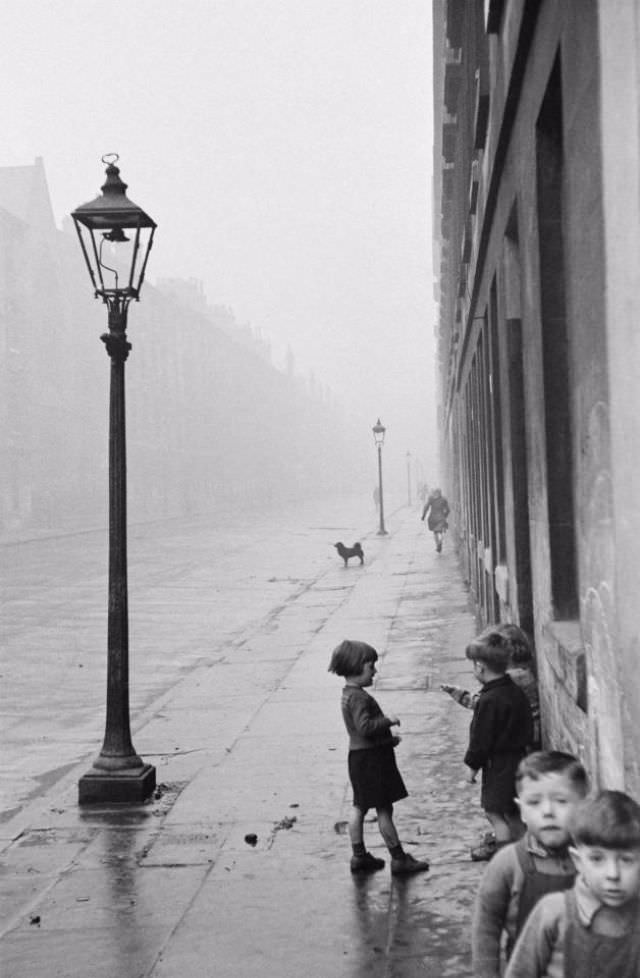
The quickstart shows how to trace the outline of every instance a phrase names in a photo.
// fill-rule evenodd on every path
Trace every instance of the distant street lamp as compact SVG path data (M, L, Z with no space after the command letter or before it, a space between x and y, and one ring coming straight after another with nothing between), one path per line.
M412 504L411 481L411 452L407 451L406 455L407 463L407 491L408 505L410 508Z
M384 510L383 493L382 470L382 448L384 441L386 429L381 423L380 418L378 418L377 422L372 428L374 439L378 454L379 495L379 528L377 532L378 535L387 535L384 523Z
M126 335L128 307L131 300L138 301L153 240L156 223L126 196L127 185L120 179L117 154L108 154L101 159L106 165L106 178L100 197L78 207L72 214L96 298L100 297L108 308L108 332L101 336L111 361L109 433L109 563L107 693L105 734L102 748L92 767L79 781L79 804L106 802L131 803L143 801L155 789L156 777L155 767L146 763L135 753L130 734L127 556L125 404L124 365L131 347Z

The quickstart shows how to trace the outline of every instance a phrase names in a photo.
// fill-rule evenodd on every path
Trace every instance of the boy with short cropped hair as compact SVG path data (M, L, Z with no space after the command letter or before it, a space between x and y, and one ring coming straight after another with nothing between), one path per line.
M508 957L532 908L544 894L572 887L576 875L568 850L570 839L568 823L577 805L582 802L588 790L587 774L581 763L574 756L558 751L541 751L529 755L521 761L516 774L517 803L526 829L525 835L517 842L507 846L497 853L486 869L476 899L472 928L473 978L498 978L502 973L503 957Z
M482 771L481 805L493 829L497 849L520 837L523 829L515 802L515 772L532 740L532 718L529 703L525 694L506 673L510 655L507 640L496 630L481 633L466 649L466 656L473 662L474 674L482 689L474 708L469 737L469 745L463 761L470 769L469 781L474 784L478 771ZM471 852L472 859L488 859L494 854L485 847Z
M525 693L529 702L533 723L532 750L540 750L540 707L537 681L534 669L534 658L531 644L526 633L520 626L510 623L500 623L488 627L483 634L494 631L505 638L509 655L509 663L507 671L511 678ZM473 693L460 686L443 683L439 687L465 708L473 709L480 694L477 690Z
M562 978L567 975L582 978L640 978L640 806L624 792L605 790L578 807L571 820L570 826L574 844L570 851L578 873L574 888L564 893L552 893L542 898L531 913L514 949L505 978Z

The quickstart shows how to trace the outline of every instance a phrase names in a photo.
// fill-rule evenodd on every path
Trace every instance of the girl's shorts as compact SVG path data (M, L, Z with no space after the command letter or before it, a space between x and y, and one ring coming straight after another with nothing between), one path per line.
M349 776L353 790L353 805L364 811L373 808L389 808L394 802L407 797L408 793L396 764L394 747L387 744L370 748L350 751L348 755Z
M515 800L516 793L515 782L515 774L523 753L517 753L499 754L490 759L482 771L481 805L484 811L499 814L517 814L518 810Z

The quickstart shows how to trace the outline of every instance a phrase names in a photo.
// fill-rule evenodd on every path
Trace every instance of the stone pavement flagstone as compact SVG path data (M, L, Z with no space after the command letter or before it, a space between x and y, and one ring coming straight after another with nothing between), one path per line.
M234 638L148 703L135 731L136 749L156 764L161 787L149 804L131 809L76 807L77 766L5 825L1 959L4 978L465 978L470 973L469 924L473 896L483 867L469 862L468 850L484 827L477 789L465 783L462 761L470 715L438 690L439 681L472 681L463 650L476 629L453 553L434 554L415 511L392 510L386 522L390 535L382 540L359 533L367 555L365 566L346 570L332 562L244 628L234 625ZM327 672L330 651L344 637L360 638L376 646L382 656L373 693L383 707L398 714L402 738L397 757L410 797L396 805L395 820L407 850L431 859L431 871L406 880L389 876L388 860L374 820L366 819L366 844L387 861L386 869L365 879L354 879L349 871L350 846L344 832L351 802L346 773L346 737L339 708L341 681ZM190 633L201 644L190 604L183 608L180 594L173 593L170 613L189 615ZM177 552L189 545L188 535L171 544Z

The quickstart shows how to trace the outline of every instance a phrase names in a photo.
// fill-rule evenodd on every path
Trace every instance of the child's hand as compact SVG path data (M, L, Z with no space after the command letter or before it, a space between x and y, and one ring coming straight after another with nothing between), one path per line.
M400 721L398 717L392 714L390 714L387 718L390 722L390 727L393 726L398 726L400 725Z
M476 783L477 773L479 772L471 770L468 773L467 779L466 779L469 784L474 784Z
M446 693L450 695L452 694L455 688L454 686L449 684L443 683L440 684L440 689Z

